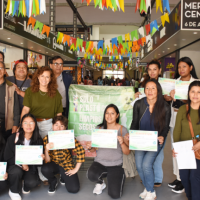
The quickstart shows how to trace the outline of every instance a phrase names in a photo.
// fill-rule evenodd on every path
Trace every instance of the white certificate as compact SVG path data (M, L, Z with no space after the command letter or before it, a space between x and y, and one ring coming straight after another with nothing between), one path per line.
M129 133L129 149L131 150L135 150L152 151L157 151L157 147L158 141L157 136L158 138L158 132L156 131L150 131L134 130L130 130Z
M0 162L0 181L5 181L5 179L3 177L6 173L7 162Z
M177 80L175 84L175 99L187 100L188 98L188 89L191 82L189 81L181 81Z
M180 169L195 169L197 168L196 163L195 155L193 151L192 150L193 144L192 140L188 140L190 141L185 141L173 143L174 151L179 154L176 154L176 156L179 170Z
M18 165L39 165L43 164L43 160L41 156L43 153L43 146L37 145L31 145L27 146L21 145L16 145L15 148L16 148L15 155L15 164Z
M118 130L102 129L96 129L92 130L92 145L91 145L92 147L103 148L111 148L116 149L117 147L117 142Z
M75 143L74 130L62 130L60 131L49 131L48 134L48 139L50 144L50 142L54 143L54 148L50 150L63 149L70 149L75 148Z
M146 97L146 95L144 91L144 88L138 88L138 90L141 94L140 96L139 94L139 99Z
M170 96L170 92L175 89L175 84L176 80L172 79L163 78L159 78L159 81L158 81L160 84L162 88L162 93L163 95L167 95Z

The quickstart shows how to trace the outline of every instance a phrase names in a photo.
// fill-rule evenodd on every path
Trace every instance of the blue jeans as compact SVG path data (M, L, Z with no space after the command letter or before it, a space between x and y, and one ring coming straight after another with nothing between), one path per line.
M148 192L154 192L154 173L153 166L156 158L163 146L159 144L158 145L158 149L156 152L150 151L135 151L135 157L137 170L141 179L143 184Z
M180 174L181 182L185 189L186 197L187 195L188 200L200 200L200 160L197 160L196 158L197 168L198 169L183 169L179 170Z
M156 159L153 166L154 172L154 183L162 183L163 179L163 171L162 166L164 158L164 148L166 143L167 137L166 137L164 141L163 146L156 158Z

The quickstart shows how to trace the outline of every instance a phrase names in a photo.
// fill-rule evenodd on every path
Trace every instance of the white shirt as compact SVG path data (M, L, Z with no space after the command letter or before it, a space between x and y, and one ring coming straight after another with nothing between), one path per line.
M27 140L25 137L24 141L24 145L27 146L31 145L30 144L30 140Z
M66 106L66 91L62 76L62 72L57 78L57 80L58 88L57 88L62 97L62 105L64 109Z

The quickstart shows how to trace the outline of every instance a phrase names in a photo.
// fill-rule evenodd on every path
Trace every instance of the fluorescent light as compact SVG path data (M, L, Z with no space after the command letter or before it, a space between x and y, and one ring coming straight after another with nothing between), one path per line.
M168 49L170 49L169 47Z
M21 44L23 44L22 42Z
M10 39L12 38L8 38L6 39Z
M39 51L41 51L40 49Z
M174 46L177 46L177 44L174 44Z
M162 52L165 53L165 51Z
M160 55L159 53L158 55Z
M199 32L193 32L193 34L197 34Z
M187 39L182 39L183 41Z
M48 53L47 51L46 53Z

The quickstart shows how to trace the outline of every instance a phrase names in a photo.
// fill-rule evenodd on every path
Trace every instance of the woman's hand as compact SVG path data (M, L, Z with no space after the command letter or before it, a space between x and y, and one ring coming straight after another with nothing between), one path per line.
M200 142L197 142L193 147L192 149L194 152L200 149Z
M174 157L175 159L176 155L177 154L179 154L175 152L173 148L172 153L172 157Z
M164 137L163 136L159 136L158 139L160 145L162 145L164 141Z
M142 93L138 92L136 93L135 93L134 97L137 98L139 98L139 94L140 96L141 94Z
M174 99L170 96L166 95L164 95L164 99L167 101L172 101Z
M71 176L77 173L79 171L75 168L66 172L65 173L66 175Z
M175 94L175 90L172 90L170 93L170 95L174 102L175 101L177 100L175 99L174 98Z
M119 142L120 145L124 143L124 140L122 136L117 136L117 138Z
M25 171L29 171L29 166L27 165L22 165L22 169Z
M7 180L8 176L8 173L7 172L3 175L3 179L6 180Z
M43 154L41 156L43 161L45 159L45 155Z
M46 146L46 150L50 151L48 150L53 149L54 145L54 143L52 142L48 143Z
M91 149L91 141L87 141L89 142L86 142L86 149Z

